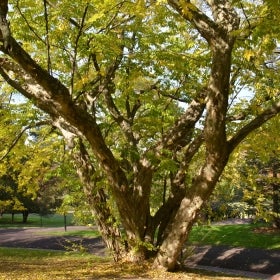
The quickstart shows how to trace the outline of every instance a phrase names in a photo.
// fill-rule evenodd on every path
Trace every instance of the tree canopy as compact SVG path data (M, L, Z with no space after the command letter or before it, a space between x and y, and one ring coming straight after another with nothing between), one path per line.
M107 246L111 249L116 259L125 258L136 260L155 256L154 265L170 270L174 269L181 249L200 210L213 191L234 149L253 131L280 112L278 62L279 19L277 13L279 1L230 1L226 0L192 1L171 0L163 1L120 1L116 0L100 1L50 1L10 0L8 18L10 25L6 24L5 1L1 2L0 11L2 40L0 62L0 74L6 83L1 86L1 93L14 92L22 94L43 113L38 114L38 121L47 122L65 141L82 184L84 192ZM34 118L26 117L27 121L34 122ZM119 223L125 231L120 231Z

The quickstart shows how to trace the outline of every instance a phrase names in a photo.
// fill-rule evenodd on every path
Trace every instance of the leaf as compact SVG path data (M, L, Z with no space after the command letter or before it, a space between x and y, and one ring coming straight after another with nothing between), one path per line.
M252 50L245 50L244 55L243 54L244 58L248 61L251 61L252 57L253 59L255 55L255 52Z

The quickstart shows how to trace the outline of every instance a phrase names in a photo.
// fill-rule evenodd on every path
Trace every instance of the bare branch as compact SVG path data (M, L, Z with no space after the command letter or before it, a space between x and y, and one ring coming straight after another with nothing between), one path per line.
M20 14L20 15L26 23L31 32L35 35L35 38L36 36L39 40L40 41L45 45L46 45L46 43L36 31L30 24L26 17L25 16L22 12L19 5L19 1L18 0L15 6L19 12Z
M44 4L44 14L45 22L46 34L46 38L47 54L47 62L48 72L50 73L52 72L51 67L50 49L49 36L49 26L48 15L47 4L47 0L43 0Z

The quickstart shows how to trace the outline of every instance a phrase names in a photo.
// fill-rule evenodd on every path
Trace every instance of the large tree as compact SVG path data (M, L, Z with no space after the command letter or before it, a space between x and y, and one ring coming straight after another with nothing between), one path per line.
M280 77L266 64L275 49L279 35L276 9L277 1L233 1L222 0L196 1L94 1L46 1L10 0L10 26L5 24L1 27L3 41L0 60L0 74L9 85L29 99L47 114L53 126L64 136L74 161L88 201L104 239L116 258L128 257L132 261L155 256L154 265L171 270L175 268L178 255L203 204L211 194L232 152L248 134L279 113L280 107L278 86ZM251 96L250 102L236 102L244 88ZM121 223L124 233L119 230L117 223ZM0 5L2 21L5 13ZM160 194L163 199L155 200Z

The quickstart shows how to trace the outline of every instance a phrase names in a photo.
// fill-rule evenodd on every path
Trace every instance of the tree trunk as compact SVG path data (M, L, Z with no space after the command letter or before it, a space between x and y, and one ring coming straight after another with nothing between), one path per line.
M97 184L100 179L95 174L96 172L86 148L81 139L76 137L75 135L65 131L60 125L59 128L62 132L64 136L67 143L72 150L72 156L74 160L78 176L83 185L83 189L89 206L94 217L97 223L98 228L105 243L107 247L111 252L113 256L116 261L120 259L124 253L124 248L122 239L121 234L116 221L109 208L107 204L107 199L103 189L97 186Z
M24 210L22 213L23 217L23 223L27 223L28 216L29 214L28 210Z
M226 135L226 116L228 103L229 87L231 64L231 55L232 49L235 39L230 34L233 28L238 28L239 20L235 13L231 8L229 4L221 8L216 1L211 1L211 7L213 14L213 21L206 16L201 14L195 9L189 9L187 6L182 9L182 5L180 1L170 0L169 3L184 18L192 23L207 41L212 53L212 58L211 71L207 88L206 107L207 112L205 121L204 136L206 152L203 166L197 173L193 180L191 188L187 190L187 194L183 199L174 218L170 222L166 229L166 236L160 248L154 263L156 267L163 268L167 270L175 270L177 259L180 253L181 249L187 238L200 209L205 201L211 194L228 160L229 150ZM183 10L187 9L191 16Z

